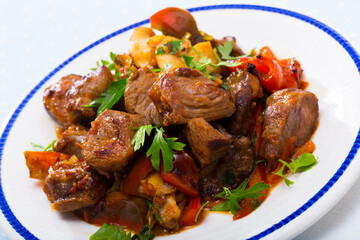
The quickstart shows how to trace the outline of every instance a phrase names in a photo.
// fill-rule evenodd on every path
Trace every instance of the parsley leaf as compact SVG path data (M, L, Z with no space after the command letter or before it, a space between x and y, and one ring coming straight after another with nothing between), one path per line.
M182 43L182 40L174 40L166 43L162 46L157 49L156 54L157 55L162 55L166 53L164 47L170 48L170 54L174 54L179 50Z
M249 180L245 180L235 189L230 191L228 188L224 187L224 191L220 193L215 195L216 198L225 198L226 200L220 204L215 206L211 208L211 211L223 211L230 210L232 214L234 214L239 210L241 209L239 202L240 200L248 198L252 198L256 199L259 197L264 195L264 194L260 192L267 189L271 186L270 185L259 182L250 187L246 189L245 189L247 185L248 181Z
M130 77L131 77L132 72L132 68L131 67L128 73L128 77L127 77L123 79L112 82L109 88L103 93L102 93L100 98L95 99L88 105L84 105L81 107L98 107L97 113L97 117L98 116L104 111L107 109L111 109L121 98L124 94L126 86Z
M172 170L173 166L173 161L172 163L174 153L173 150L179 150L177 151L183 150L185 144L175 141L179 138L165 138L163 134L164 134L164 129L157 126L146 125L139 128L131 141L131 144L134 145L134 152L141 148L140 147L144 145L146 134L149 136L151 135L153 129L155 129L155 135L153 139L152 143L146 154L148 158L151 155L151 161L154 168L158 171L160 170L160 151L163 162L164 168L164 172L167 173Z
M255 49L255 48L251 50L249 54L244 55L235 57L230 56L231 53L233 49L233 41L228 41L224 43L224 45L219 44L217 48L221 54L221 58L225 60L234 60L239 59L245 57L250 57L254 55Z
M55 144L57 141L58 140L53 140L48 146L44 147L43 146L39 144L31 143L31 144L34 148L38 148L42 150L42 151L53 152L54 150Z
M138 234L133 235L132 240L151 240L155 237L152 233L151 235L151 227L150 227L147 225L145 225Z
M283 165L275 174L283 178L284 178L286 184L290 187L294 182L290 181L292 180L287 179L286 174L283 173L285 167L288 167L293 174L297 172L302 172L310 170L317 162L317 160L313 154L311 153L304 153L299 157L295 160L290 159L290 163L288 163L280 159L279 160Z
M128 234L122 229L114 225L110 225L106 223L105 222L97 232L96 232L91 236L90 236L89 240L132 240L131 235L131 233L128 233Z
M199 215L201 211L209 202L210 201L206 201L199 209L196 215L194 222L197 222L198 218Z
M169 63L165 64L163 70L161 71L167 71L171 69L172 67L172 65L170 61Z

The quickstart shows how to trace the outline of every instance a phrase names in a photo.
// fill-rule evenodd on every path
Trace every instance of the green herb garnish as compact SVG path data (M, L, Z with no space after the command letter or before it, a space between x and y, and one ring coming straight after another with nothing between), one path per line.
M91 236L90 236L89 240L132 240L130 231L128 234L122 229L114 225L110 225L106 223L105 222L97 232L96 232Z
M247 179L240 184L240 186L235 189L230 191L228 188L224 187L224 191L214 196L216 198L222 198L226 199L224 202L211 208L211 211L223 211L230 210L232 214L234 214L239 210L241 209L239 202L240 200L248 198L252 198L256 199L259 197L264 195L264 194L260 192L267 189L271 186L270 185L259 182L250 187L246 189L245 189L247 185L248 181Z
M283 173L285 167L288 167L293 174L297 172L302 172L310 170L317 162L317 160L313 154L311 153L304 153L299 157L295 160L290 159L289 163L284 161L280 159L278 160L284 165L275 174L283 178L284 178L285 182L288 186L292 185L294 182L290 181L292 180L287 179L286 174Z
M100 98L94 99L89 105L85 105L81 107L98 107L97 113L97 117L98 116L104 111L107 109L111 109L121 98L124 94L126 86L130 77L131 77L132 72L132 68L131 67L126 78L112 82L109 88L103 93L102 93Z
M42 151L53 152L55 147L55 142L56 144L57 140L53 140L48 146L44 147L43 146L39 144L31 143L31 144L34 148L38 148L42 150Z
M244 55L236 57L234 57L230 56L231 53L233 49L233 41L227 41L229 42L225 42L224 45L219 44L217 48L221 54L221 58L225 60L234 60L239 59L245 57L250 57L254 55L255 49L255 48L252 49L249 54Z
M170 50L170 54L174 54L179 50L182 43L182 40L172 40L174 41L170 41L166 43L162 46L157 49L156 54L157 55L162 55L166 53L165 48L164 50L164 46L168 47Z
M148 158L151 154L151 161L154 168L158 171L160 170L160 151L162 157L164 169L165 173L166 173L173 169L173 161L172 163L174 153L173 150L179 150L177 151L183 150L185 144L175 141L179 138L168 138L164 137L164 131L162 127L149 125L146 125L139 128L130 143L134 146L134 152L144 145L146 134L149 136L151 135L153 129L155 129L155 135L153 139L152 143L146 154Z
M201 211L209 202L210 201L206 201L199 209L197 213L194 221L197 222L198 218L199 215Z
M169 63L165 64L163 70L161 71L167 71L171 69L172 67L172 65L170 61Z

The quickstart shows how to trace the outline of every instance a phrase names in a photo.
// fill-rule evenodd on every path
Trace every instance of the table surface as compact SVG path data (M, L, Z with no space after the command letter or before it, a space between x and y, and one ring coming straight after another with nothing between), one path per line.
M45 0L22 1L0 0L0 125L4 125L8 117L23 98L48 72L68 57L90 43L122 27L143 19L160 9L170 6L176 6L184 8L215 4L221 4L219 0L197 0L195 5L193 0L172 1L164 0L110 1L65 0L61 1ZM272 6L297 11L318 19L339 30L357 45L360 43L360 1L346 0L323 0L319 1L303 0L283 0L279 1L271 0L259 1L227 1L222 3L246 3ZM359 179L338 204L312 226L296 237L296 239L359 239L360 229L357 225L360 221L360 205L356 203L360 196L360 181ZM2 233L0 228L0 239L8 239ZM3 216L0 212L0 221L6 221Z

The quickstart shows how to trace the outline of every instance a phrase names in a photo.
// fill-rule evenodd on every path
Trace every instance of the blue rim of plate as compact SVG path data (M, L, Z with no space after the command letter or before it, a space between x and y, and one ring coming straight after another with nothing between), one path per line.
M46 76L43 80L38 83L22 101L11 116L5 127L0 139L0 207L7 220L16 232L25 239L39 239L24 227L11 210L7 202L2 188L1 175L1 164L3 153L7 138L17 118L28 102L41 87L55 74L80 55L98 45L122 33L142 25L149 23L149 19L128 26L110 34L91 44L75 54L61 64ZM276 13L292 17L308 23L318 28L329 35L341 45L351 57L360 74L360 56L352 46L346 39L333 29L321 22L305 15L288 10L266 6L254 5L232 4L226 4L224 5L215 5L191 8L187 10L191 12L214 10L235 9L257 10ZM265 230L248 239L260 239L281 228L299 216L319 200L336 183L346 170L354 158L360 146L360 130L359 130L350 151L340 167L327 183L311 198L308 201L295 211L277 223Z

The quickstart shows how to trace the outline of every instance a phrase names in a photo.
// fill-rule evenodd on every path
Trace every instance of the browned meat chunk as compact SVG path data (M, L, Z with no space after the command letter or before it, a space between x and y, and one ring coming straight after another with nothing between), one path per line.
M150 99L152 99L158 110L163 116L163 123L166 127L171 124L184 124L194 118L203 118L207 121L215 121L232 115L235 111L235 107L230 93L223 89L217 86L208 78L199 71L192 69L183 67L172 70L162 75L158 81L153 85L149 92Z
M202 169L201 168L199 187L200 195L204 198L212 197L219 192L223 191L223 186L228 188L233 189L240 185L251 173L254 167L254 152L252 148L250 139L246 137L243 137L235 139L228 152L224 157Z
M75 82L75 83L66 94L66 98L68 102L66 107L67 111L68 120L70 124L75 124L80 123L86 125L94 119L96 115L96 111L92 108L84 108L83 106L89 104L93 100L101 96L102 93L106 91L114 80L113 76L108 68L104 66L100 66L97 70L90 73L86 75L79 80Z
M55 145L55 151L58 152L64 153L70 155L75 155L80 158L82 158L81 151L81 145L85 140L87 132L88 131L84 128L80 126L70 126L70 127L65 130L65 131L61 133L61 137L58 140Z
M44 92L43 99L45 108L51 116L61 124L64 125L68 125L67 116L66 110L67 100L65 96L68 90L73 86L75 82L82 78L80 77L82 76L71 74L61 78L60 80L46 88Z
M227 79L230 89L231 93L235 96L235 101L236 111L230 118L228 123L227 128L230 133L234 135L243 135L248 136L251 126L251 107L252 99L262 97L262 89L258 77L257 77L247 72L233 72Z
M193 154L199 161L202 167L207 165L225 155L230 146L231 142L230 138L226 137L214 128L207 122L202 118L196 118L189 121L185 129L184 128L184 133L188 141L191 148Z
M267 170L274 170L278 164L278 160L282 155L286 143L290 138L294 136L295 140L293 144L293 149L297 148L305 144L312 136L318 124L319 110L317 97L311 92L299 89L286 89L275 92L266 100L266 108L264 116L264 122L262 138L263 139L262 148L262 155L267 161Z
M157 74L154 73L147 68L141 68L138 72L136 77L129 79L124 95L126 111L133 114L140 114L144 116L154 125L162 124L162 119L153 102L148 95L149 90L157 79Z
M136 131L133 129L146 124L140 115L134 115L123 112L111 110L106 110L101 114L91 123L91 127L87 135L86 140L83 144L81 153L87 163L92 167L108 177L108 172L120 171L127 165L129 160L133 157L134 151L131 141Z
M233 56L240 56L246 54L237 46L236 42L237 42L235 37L231 36L226 36L219 40L217 39L213 39L211 42L213 48L218 48L216 47L220 44L223 45L227 42L229 41L233 41L233 49L230 55Z
M140 198L130 197L120 192L111 192L94 205L84 209L84 220L92 224L101 225L105 222L109 224L113 224L138 232L144 227L147 222L147 216L148 208L146 203L144 199Z
M83 161L73 156L73 157L67 160L57 162L49 171L48 175L45 179L44 191L55 209L62 212L68 211L72 211L95 204L105 193L106 187L105 181L97 172L93 170Z

